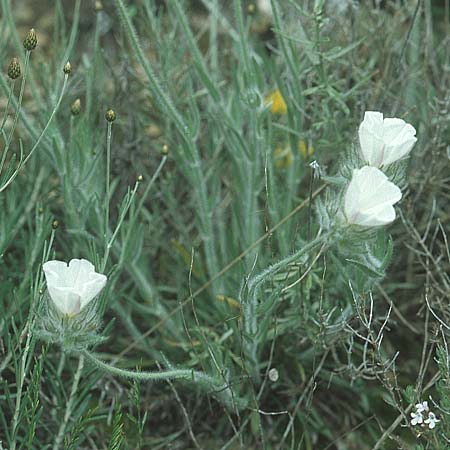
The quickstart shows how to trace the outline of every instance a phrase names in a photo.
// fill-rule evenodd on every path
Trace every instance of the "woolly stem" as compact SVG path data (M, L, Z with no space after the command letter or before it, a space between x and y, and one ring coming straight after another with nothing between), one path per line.
M154 372L137 371L119 368L111 365L105 362L93 354L86 350L82 350L81 353L87 360L101 370L110 374L140 381L154 381L177 380L182 380L196 384L203 390L209 393L212 393L229 408L234 407L233 403L238 403L238 407L243 407L243 401L232 397L231 389L227 383L224 383L202 372L191 369L180 369L170 368L169 370Z
M313 251L320 246L326 243L332 233L332 230L317 237L312 241L303 246L301 249L272 265L268 267L249 281L248 286L248 295L246 300L243 305L243 316L245 333L250 339L244 343L245 349L248 359L252 362L254 375L257 379L259 377L257 369L258 361L258 347L259 345L257 337L258 329L258 293L259 289L263 283L270 279L279 271Z

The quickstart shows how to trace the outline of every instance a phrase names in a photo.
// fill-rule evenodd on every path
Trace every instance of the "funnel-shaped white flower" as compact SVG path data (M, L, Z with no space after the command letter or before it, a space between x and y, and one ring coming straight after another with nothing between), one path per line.
M76 315L91 301L98 295L105 285L107 280L107 276L95 272L95 268L93 264L86 260L82 259L73 259L68 263L55 260L44 263L43 268L46 278L49 295L56 306L63 314L70 315Z
M344 210L348 223L369 227L385 225L393 221L396 216L393 205L399 201L402 197L401 190L393 183L388 180L387 176L378 169L370 166L365 166L360 169L355 169L345 195Z
M392 163L406 156L411 150L417 140L415 127L398 118L383 118L383 114L378 112L369 111L365 113L364 119L360 126L358 131L361 151L363 158L367 164L377 167L382 167Z

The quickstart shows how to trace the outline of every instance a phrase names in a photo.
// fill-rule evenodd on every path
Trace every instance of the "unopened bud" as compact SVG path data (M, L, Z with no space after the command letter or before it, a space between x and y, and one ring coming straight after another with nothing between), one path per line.
M72 69L71 65L69 61L67 61L63 68L63 72L68 75L69 74L70 74Z
M98 12L99 12L103 10L103 5L101 1L100 0L96 0L98 1L95 1L95 11Z
M106 113L105 112L105 117L108 122L112 122L116 120L116 114L112 109L108 109Z
M59 226L59 221L57 220L53 220L52 225L52 227L55 231Z
M81 110L81 100L78 98L72 103L71 108L71 112L73 116L75 116L79 114Z
M13 79L13 80L18 78L20 76L21 72L19 61L16 57L14 57L9 64L7 73L9 78Z
M169 152L169 146L166 144L165 143L162 147L161 152L163 155L167 155Z
M146 134L152 138L156 138L160 136L161 134L161 129L155 124L151 124L145 129ZM449 158L450 160L450 157Z
M23 44L24 48L28 51L30 51L36 48L37 44L37 36L35 30L32 28L27 34L23 42Z
M143 176L141 175L140 174L137 178L138 183L139 182L142 182L143 180Z

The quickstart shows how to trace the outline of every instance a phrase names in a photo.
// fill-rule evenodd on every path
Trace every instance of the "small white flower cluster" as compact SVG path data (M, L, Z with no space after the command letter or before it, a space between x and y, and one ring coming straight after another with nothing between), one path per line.
M345 195L344 206L344 211L347 223L367 227L381 226L392 222L396 216L393 205L401 199L402 195L400 188L389 180L387 176L380 170L408 155L417 140L415 136L416 132L413 126L398 118L383 118L383 114L379 112L367 111L358 131L360 147L360 154L366 165L359 169L354 170Z
M422 427L426 424L429 429L434 429L436 425L440 421L432 411L430 411L427 400L415 405L415 411L411 413L411 425L415 426L416 425L421 425Z

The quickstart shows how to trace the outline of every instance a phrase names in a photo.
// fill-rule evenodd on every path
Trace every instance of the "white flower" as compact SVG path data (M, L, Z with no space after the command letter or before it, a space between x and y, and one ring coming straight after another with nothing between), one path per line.
M322 176L324 175L324 171L317 161L315 160L313 160L309 165L313 171L313 173L314 179L318 179Z
M107 280L107 276L95 272L95 268L93 264L84 259L72 259L67 266L66 262L54 260L46 262L43 267L47 283L48 292L52 300L61 313L68 315L76 315L90 302L98 295L105 285Z
M420 413L424 412L429 411L428 403L429 402L425 401L424 402L416 404L415 407L418 413Z
M360 169L355 169L345 195L344 210L348 223L355 224L368 227L385 225L393 221L396 216L393 205L399 201L402 197L401 190L384 175L381 171L374 167L365 166Z
M271 368L268 373L268 378L269 376L270 381L275 382L279 379L279 373L277 369L275 368Z
M431 429L435 428L436 424L437 423L441 421L439 420L438 420L433 412L429 412L428 417L424 422L426 424L428 424L429 428L430 429Z
M423 417L421 413L420 412L414 413L416 412L411 412L411 414L410 414L412 418L411 420L411 424L414 426L418 424L422 424L423 422Z
M381 167L386 166L406 156L411 150L417 140L415 136L416 132L415 128L401 119L397 118L387 118L383 119L383 114L379 112L367 111L358 131L361 151L363 157L367 164L377 167Z

